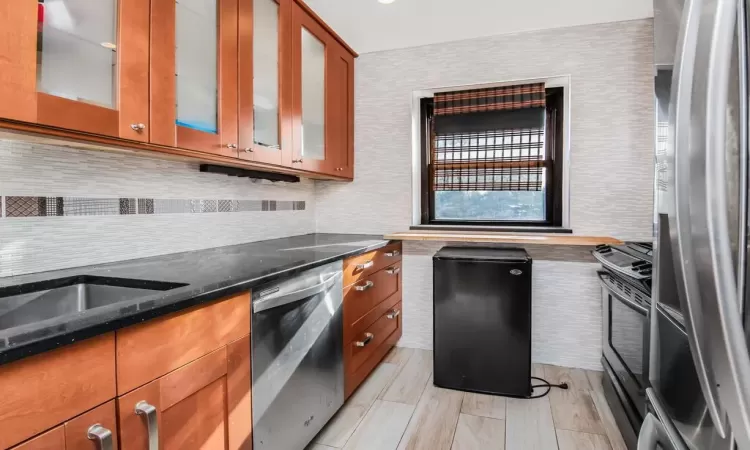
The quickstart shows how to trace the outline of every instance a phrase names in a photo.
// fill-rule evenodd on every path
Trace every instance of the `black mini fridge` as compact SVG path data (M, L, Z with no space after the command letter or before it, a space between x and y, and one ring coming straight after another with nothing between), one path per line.
M531 393L531 294L532 260L524 249L467 247L444 247L433 256L434 348L434 385L444 388L517 397L529 397Z

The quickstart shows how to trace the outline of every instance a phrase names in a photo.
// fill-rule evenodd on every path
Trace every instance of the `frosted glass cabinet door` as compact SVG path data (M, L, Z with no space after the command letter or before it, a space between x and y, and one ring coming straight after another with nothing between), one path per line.
M65 129L144 141L148 141L148 74L149 0L25 0L4 3L0 12L0 62L3 84L0 88L0 98L8 99L24 98L19 119ZM5 91L16 91L7 96Z
M304 27L301 31L302 49L301 80L302 84L302 141L301 154L302 158L321 160L325 160L325 51L325 44L317 38Z
M289 51L291 46L290 25L291 18L290 10L293 0L241 0L240 5L239 28L240 62L240 117L239 122L240 158L277 165L290 164L291 128L288 118L291 99L291 75L289 67Z
M326 62L328 55L328 43L331 38L327 31L301 7L295 4L293 10L293 34L294 38L292 50L294 83L294 145L293 166L306 170L331 174L335 170L327 143L328 124L326 118L327 105L326 92L327 77Z
M237 94L238 32L238 0L151 0L151 86L150 95L152 126L151 143L165 145L237 158L237 140L238 100Z
M176 79L177 99L176 104L177 114L176 123L180 126L214 134L218 134L218 45L217 40L218 31L217 0L176 0Z

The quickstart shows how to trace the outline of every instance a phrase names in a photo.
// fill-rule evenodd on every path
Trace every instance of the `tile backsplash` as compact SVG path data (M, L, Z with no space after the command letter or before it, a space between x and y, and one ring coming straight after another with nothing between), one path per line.
M145 257L315 232L314 183L304 179L299 183L277 183L200 172L196 163L159 160L126 153L111 153L0 139L0 277Z

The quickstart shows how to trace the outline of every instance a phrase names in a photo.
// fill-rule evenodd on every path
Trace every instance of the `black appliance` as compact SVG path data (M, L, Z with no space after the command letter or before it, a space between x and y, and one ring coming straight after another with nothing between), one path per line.
M594 257L602 264L602 270L597 271L602 290L603 310L603 352L602 363L605 370L605 395L626 443L632 449L636 449L637 435L646 413L646 389L648 385L650 319L651 301L652 243L630 242L620 246L600 245L593 252Z
M434 273L434 385L445 388L528 398L531 394L531 292L532 260L524 249L445 247L435 254L433 259Z

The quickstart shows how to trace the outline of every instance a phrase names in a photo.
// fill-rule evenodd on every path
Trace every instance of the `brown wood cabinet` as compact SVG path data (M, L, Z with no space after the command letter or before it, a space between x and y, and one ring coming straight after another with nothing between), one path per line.
M123 438L120 450L149 450L149 439L157 439L161 449L252 449L252 430L250 384L250 337L246 336L179 368L168 374L118 398L119 422L120 432Z
M353 179L354 61L356 54L300 0L216 0L217 8L198 12L171 0L101 0L85 11L72 10L61 15L60 10L32 0L25 2L4 2L0 7L0 122L0 127L71 140L79 140L107 147L154 151L214 163L319 177Z
M78 14L76 21L62 8L53 9L35 1L4 2L0 9L0 118L135 141L148 142L149 90L148 46L149 42L149 0L100 1L90 14Z
M95 448L92 432L112 440L113 448L149 450L149 430L162 449L252 449L250 330L250 294L244 293L90 339L0 367L0 449L29 450L89 450Z
M344 263L344 301L343 305L344 333L345 396L348 398L372 371L402 335L401 300L402 296L401 243L393 243L381 249L346 259Z

